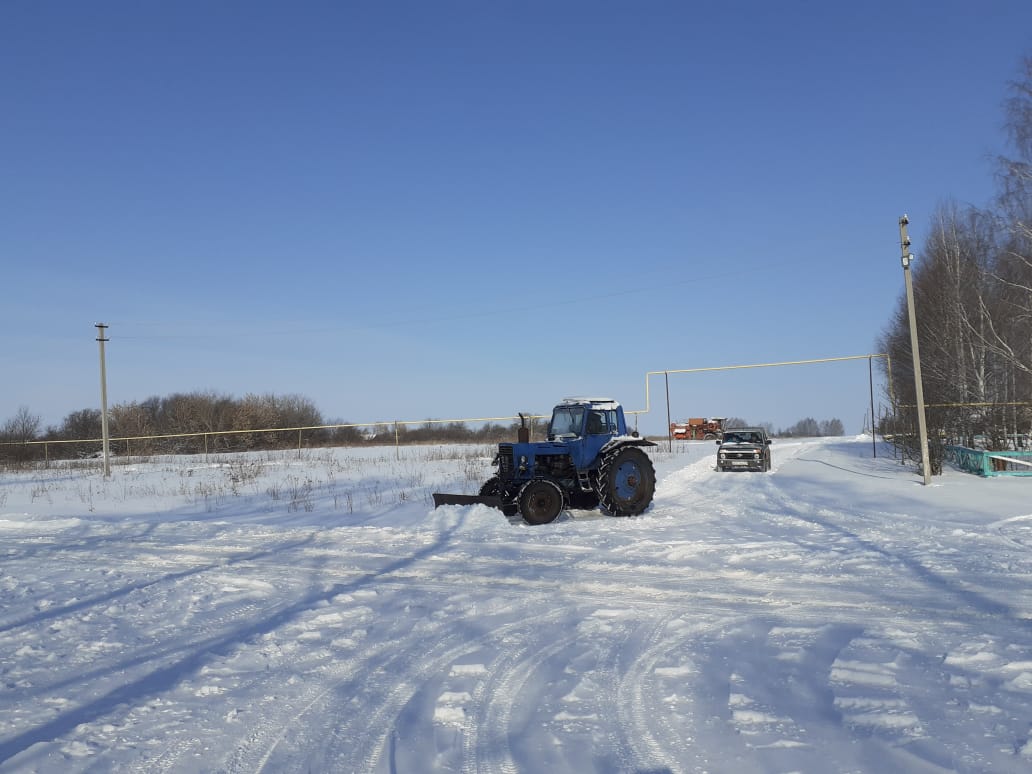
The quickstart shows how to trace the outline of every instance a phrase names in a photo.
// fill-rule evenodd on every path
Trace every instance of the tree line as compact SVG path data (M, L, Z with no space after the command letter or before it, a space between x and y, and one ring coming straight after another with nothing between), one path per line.
M375 443L492 443L515 439L518 420L510 424L488 423L473 428L461 422L438 422L428 419L418 424L355 425L345 420L326 419L312 401L300 395L250 394L237 398L212 391L181 393L112 405L108 411L109 437L127 440L116 451L131 451L133 455L241 451L319 446L342 446ZM23 406L0 427L0 460L23 461L44 457L42 445L28 442L61 441L46 448L48 457L76 458L95 454L101 447L102 418L100 409L88 408L70 412L58 425L44 428L40 417ZM534 437L543 437L546 425L539 420L528 420Z
M836 418L818 421L810 417L801 420L789 428L780 430L775 434L779 437L815 437L838 436L844 435L844 427L842 422Z
M946 445L953 443L996 450L1024 447L1032 430L1032 57L1024 59L1018 79L1010 84L1004 110L1007 139L1013 154L996 158L997 191L993 203L986 209L947 203L937 208L928 237L911 267L932 474L940 474ZM913 364L906 299L902 296L877 345L891 359L883 363L892 410L879 424L879 431L893 439L911 459L920 459Z
M731 429L745 427L762 427L770 437L835 437L844 435L844 426L840 419L836 418L818 421L811 417L804 418L787 428L775 430L773 424L768 422L761 422L754 425L739 417L729 417L724 424L725 429Z

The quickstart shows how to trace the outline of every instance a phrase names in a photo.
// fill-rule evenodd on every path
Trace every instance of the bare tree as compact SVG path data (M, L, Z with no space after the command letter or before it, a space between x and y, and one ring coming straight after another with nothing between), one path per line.
M999 224L1006 237L992 274L1001 285L998 300L1002 315L989 330L986 337L986 345L1024 374L1032 375L1032 56L1023 60L1019 78L1010 83L1010 95L1004 104L1007 136L1014 151L1013 157L999 157L997 179L1000 186L997 202L1000 211Z
M100 438L102 433L101 410L89 408L72 412L66 416L56 434L59 438L67 440L80 440Z
M1007 132L1015 155L998 159L999 195L993 212L947 206L938 209L928 241L921 250L913 275L933 474L939 470L945 438L973 444L976 438L993 448L1005 448L1019 432L1028 432L1032 417L1026 405L1032 395L1032 58L1027 58L1004 106ZM896 403L890 425L905 451L916 444L913 374L905 301L901 300L879 343L890 356Z
M33 450L24 444L37 439L41 425L41 419L38 415L32 414L27 406L20 406L14 417L7 420L0 428L0 440L8 444L22 444L18 446L3 446L4 457L18 461L23 461L36 456Z
M152 397L140 402L134 402L116 404L109 409L109 416L111 423L110 431L112 436L118 436L136 439L160 433L159 415L160 399L156 397ZM139 440L134 442L135 453L153 453L155 449L154 444L148 440Z
M1032 221L1029 217L1032 198L1032 55L1023 60L1018 78L1009 84L1010 95L1004 104L1005 127L1009 141L1015 153L1010 157L1001 156L998 160L997 178L1000 186L998 201L1002 211L1009 215L1016 232L1027 241L1032 235Z
M821 436L827 436L836 437L844 435L844 427L842 421L836 418L820 421L820 432Z
M278 422L279 416L276 409L274 395L264 395L248 394L238 402L234 413L233 424L233 429L238 431L245 430L261 430L281 426ZM236 436L237 443L244 449L250 449L268 445L274 440L271 433L241 433Z
M79 457L85 456L99 450L102 446L97 441L102 435L101 409L87 408L67 414L58 429L48 431L49 437L60 440L70 441L77 440L89 440L94 442L82 444L60 444L57 452L60 456Z
M41 418L31 412L27 406L20 406L14 417L5 422L2 432L6 439L14 442L23 443L37 439L41 423Z

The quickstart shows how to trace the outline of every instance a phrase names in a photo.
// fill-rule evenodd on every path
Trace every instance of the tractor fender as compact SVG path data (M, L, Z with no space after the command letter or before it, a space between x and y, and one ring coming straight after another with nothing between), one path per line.
M606 443L600 450L598 456L599 459L608 454L616 450L627 446L650 447L656 446L658 444L636 436L625 435L615 437Z

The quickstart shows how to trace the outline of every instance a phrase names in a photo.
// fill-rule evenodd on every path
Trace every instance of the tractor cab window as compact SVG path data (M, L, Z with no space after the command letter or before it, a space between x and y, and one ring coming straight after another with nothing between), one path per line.
M611 410L596 410L589 411L587 422L586 431L588 435L611 435L617 432L616 412Z
M550 438L556 438L562 436L580 436L585 408L581 406L572 406L570 407L558 407L554 410L548 433Z

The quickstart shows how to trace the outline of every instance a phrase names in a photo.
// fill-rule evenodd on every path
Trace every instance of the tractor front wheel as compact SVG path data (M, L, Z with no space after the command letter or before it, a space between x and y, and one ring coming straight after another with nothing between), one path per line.
M519 509L525 521L532 525L539 525L549 523L555 520L562 510L564 502L563 494L560 488L553 482L542 479L537 479L529 482L522 487L518 496Z
M616 516L629 516L638 515L648 508L653 499L655 488L655 473L653 465L647 454L637 447L624 447L603 457L598 471L597 486L600 503L609 514Z
M480 497L491 496L495 496L503 498L503 502L501 506L502 513L507 517L515 515L517 511L517 506L512 504L504 503L504 491L501 485L501 480L496 476L491 476L481 487L479 491Z

